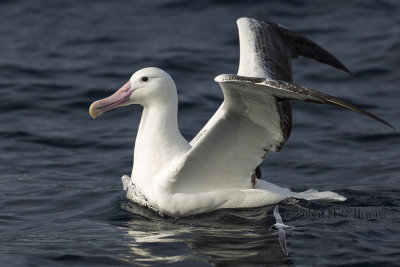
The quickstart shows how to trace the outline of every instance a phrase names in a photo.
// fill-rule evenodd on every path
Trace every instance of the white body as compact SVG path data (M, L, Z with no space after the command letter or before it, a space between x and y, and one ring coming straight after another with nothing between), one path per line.
M134 91L131 96L133 104L139 102L144 107L135 145L133 170L130 179L123 177L128 199L168 215L177 217L206 212L222 208L233 208L256 207L265 205L274 204L288 197L304 198L310 200L345 200L345 198L333 192L319 192L312 190L301 193L297 193L262 180L258 181L256 187L252 187L251 178L252 172L268 153L264 148L274 149L281 137L277 127L276 117L271 116L269 120L260 120L268 112L272 113L271 106L267 103L271 97L268 93L258 105L256 100L261 98L259 93L247 99L255 102L247 107L240 108L231 101L225 102L196 138L189 144L182 136L178 128L177 119L177 97L175 85L167 73L156 68L146 68L135 73L130 80L132 87L138 87L137 80L143 76L153 76L155 81L163 81L163 87L158 84L153 84L157 91L169 92L164 95L159 94L153 98L147 94L145 102L143 93L149 94L151 83L145 88ZM240 110L240 116L236 113L231 110ZM231 94L226 89L223 94ZM234 99L235 95L225 96ZM258 124L264 122L263 128ZM244 85L243 90L248 89Z

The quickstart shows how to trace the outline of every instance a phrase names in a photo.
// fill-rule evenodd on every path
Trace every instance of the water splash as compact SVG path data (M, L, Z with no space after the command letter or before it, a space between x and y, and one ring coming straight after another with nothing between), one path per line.
M128 192L127 193L127 198L136 203L140 205L145 206L151 208L147 199L140 190L132 181L131 177L127 175L125 175L121 177L121 178L123 185L123 190Z

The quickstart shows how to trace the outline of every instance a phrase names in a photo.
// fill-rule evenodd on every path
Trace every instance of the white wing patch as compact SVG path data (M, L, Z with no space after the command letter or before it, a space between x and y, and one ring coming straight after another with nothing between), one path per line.
M189 152L182 167L176 176L175 192L204 192L212 190L232 188L252 188L251 177L255 169L263 160L270 150L274 150L281 145L283 138L280 126L280 117L276 104L276 99L267 91L252 90L253 84L244 82L239 85L222 81L221 85L225 101L209 123L206 130L201 133L200 137Z

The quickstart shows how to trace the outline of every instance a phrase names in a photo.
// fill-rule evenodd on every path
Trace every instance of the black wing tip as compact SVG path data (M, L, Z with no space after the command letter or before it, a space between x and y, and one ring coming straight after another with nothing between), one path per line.
M341 107L343 107L356 111L361 114L369 117L395 130L395 127L391 125L391 124L377 116L363 109L357 107L347 102L335 97L334 99L336 100L332 101L332 99L328 99L328 103ZM338 102L336 101L339 100Z
M325 50L331 57L335 59L337 64L336 63L336 67L335 65L323 62L321 62L329 65L335 68L343 71L350 75L353 79L356 79L355 75L341 62L335 57L327 51Z
M347 73L354 79L356 78L352 72L342 63L335 57L328 52L331 56L335 58L338 64L337 66L331 65L331 66L341 70ZM328 65L330 65L329 63Z
M355 78L354 74L342 63L334 56L326 50L313 41L301 35L301 34L294 30L281 24L277 24L271 21L254 19L245 17L242 17L237 20L237 24L247 21L251 21L275 28L277 30L281 33L286 41L291 44L293 56L295 58L301 55L302 56L307 57L341 70L349 74L352 78L356 79ZM306 47L306 49L303 48Z
M394 131L395 129L395 127L391 125L391 124L375 115L371 113L364 111L365 112L360 112L360 113L369 117L375 120L380 122L385 125L393 129Z
M371 113L364 110L362 110L364 111L359 113L363 114L369 116L369 117L378 121L393 129L394 131L395 129L395 127L386 121L375 115Z
M361 114L369 117L386 125L394 130L395 128L391 124L377 116L367 111L349 103L349 102L343 100L339 98L319 93L321 92L315 91L322 95L327 96L329 97L325 99L324 98L320 98L322 102L322 103L334 105L339 107L343 107L357 112Z
M325 64L348 73L351 77L355 78L354 74L338 59L324 48L319 45L315 42L303 36L296 32L288 30L285 28L279 27L283 31L290 31L290 34L286 37L290 39L287 41L290 42L292 48L293 56L296 57L301 56L309 58L321 63Z
M298 85L281 81L275 81L265 80L265 84L279 89L287 90L292 92L310 96L317 99L303 99L303 101L308 102L313 102L321 104L328 104L349 109L357 112L361 114L369 117L384 124L390 128L395 129L391 124L375 115L352 104L344 100L337 97L320 92L316 90L310 89L303 86ZM295 98L287 98L290 99L297 99ZM276 98L280 96L275 95Z
M395 127L386 121L371 113L367 112L366 113L362 113L362 114L367 115L367 116L380 122L393 129L394 131L395 129Z
M394 126L384 120L379 118L379 120L377 120L389 127L393 129L394 131L396 128Z

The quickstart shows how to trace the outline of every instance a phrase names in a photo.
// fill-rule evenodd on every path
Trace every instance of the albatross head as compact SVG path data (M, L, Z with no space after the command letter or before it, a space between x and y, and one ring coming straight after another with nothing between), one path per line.
M138 71L133 74L128 82L112 95L106 98L96 101L90 105L89 114L94 118L109 110L132 104L139 104L145 107L157 103L163 103L168 102L177 98L176 87L174 82L168 73L160 69L153 67L145 68Z

